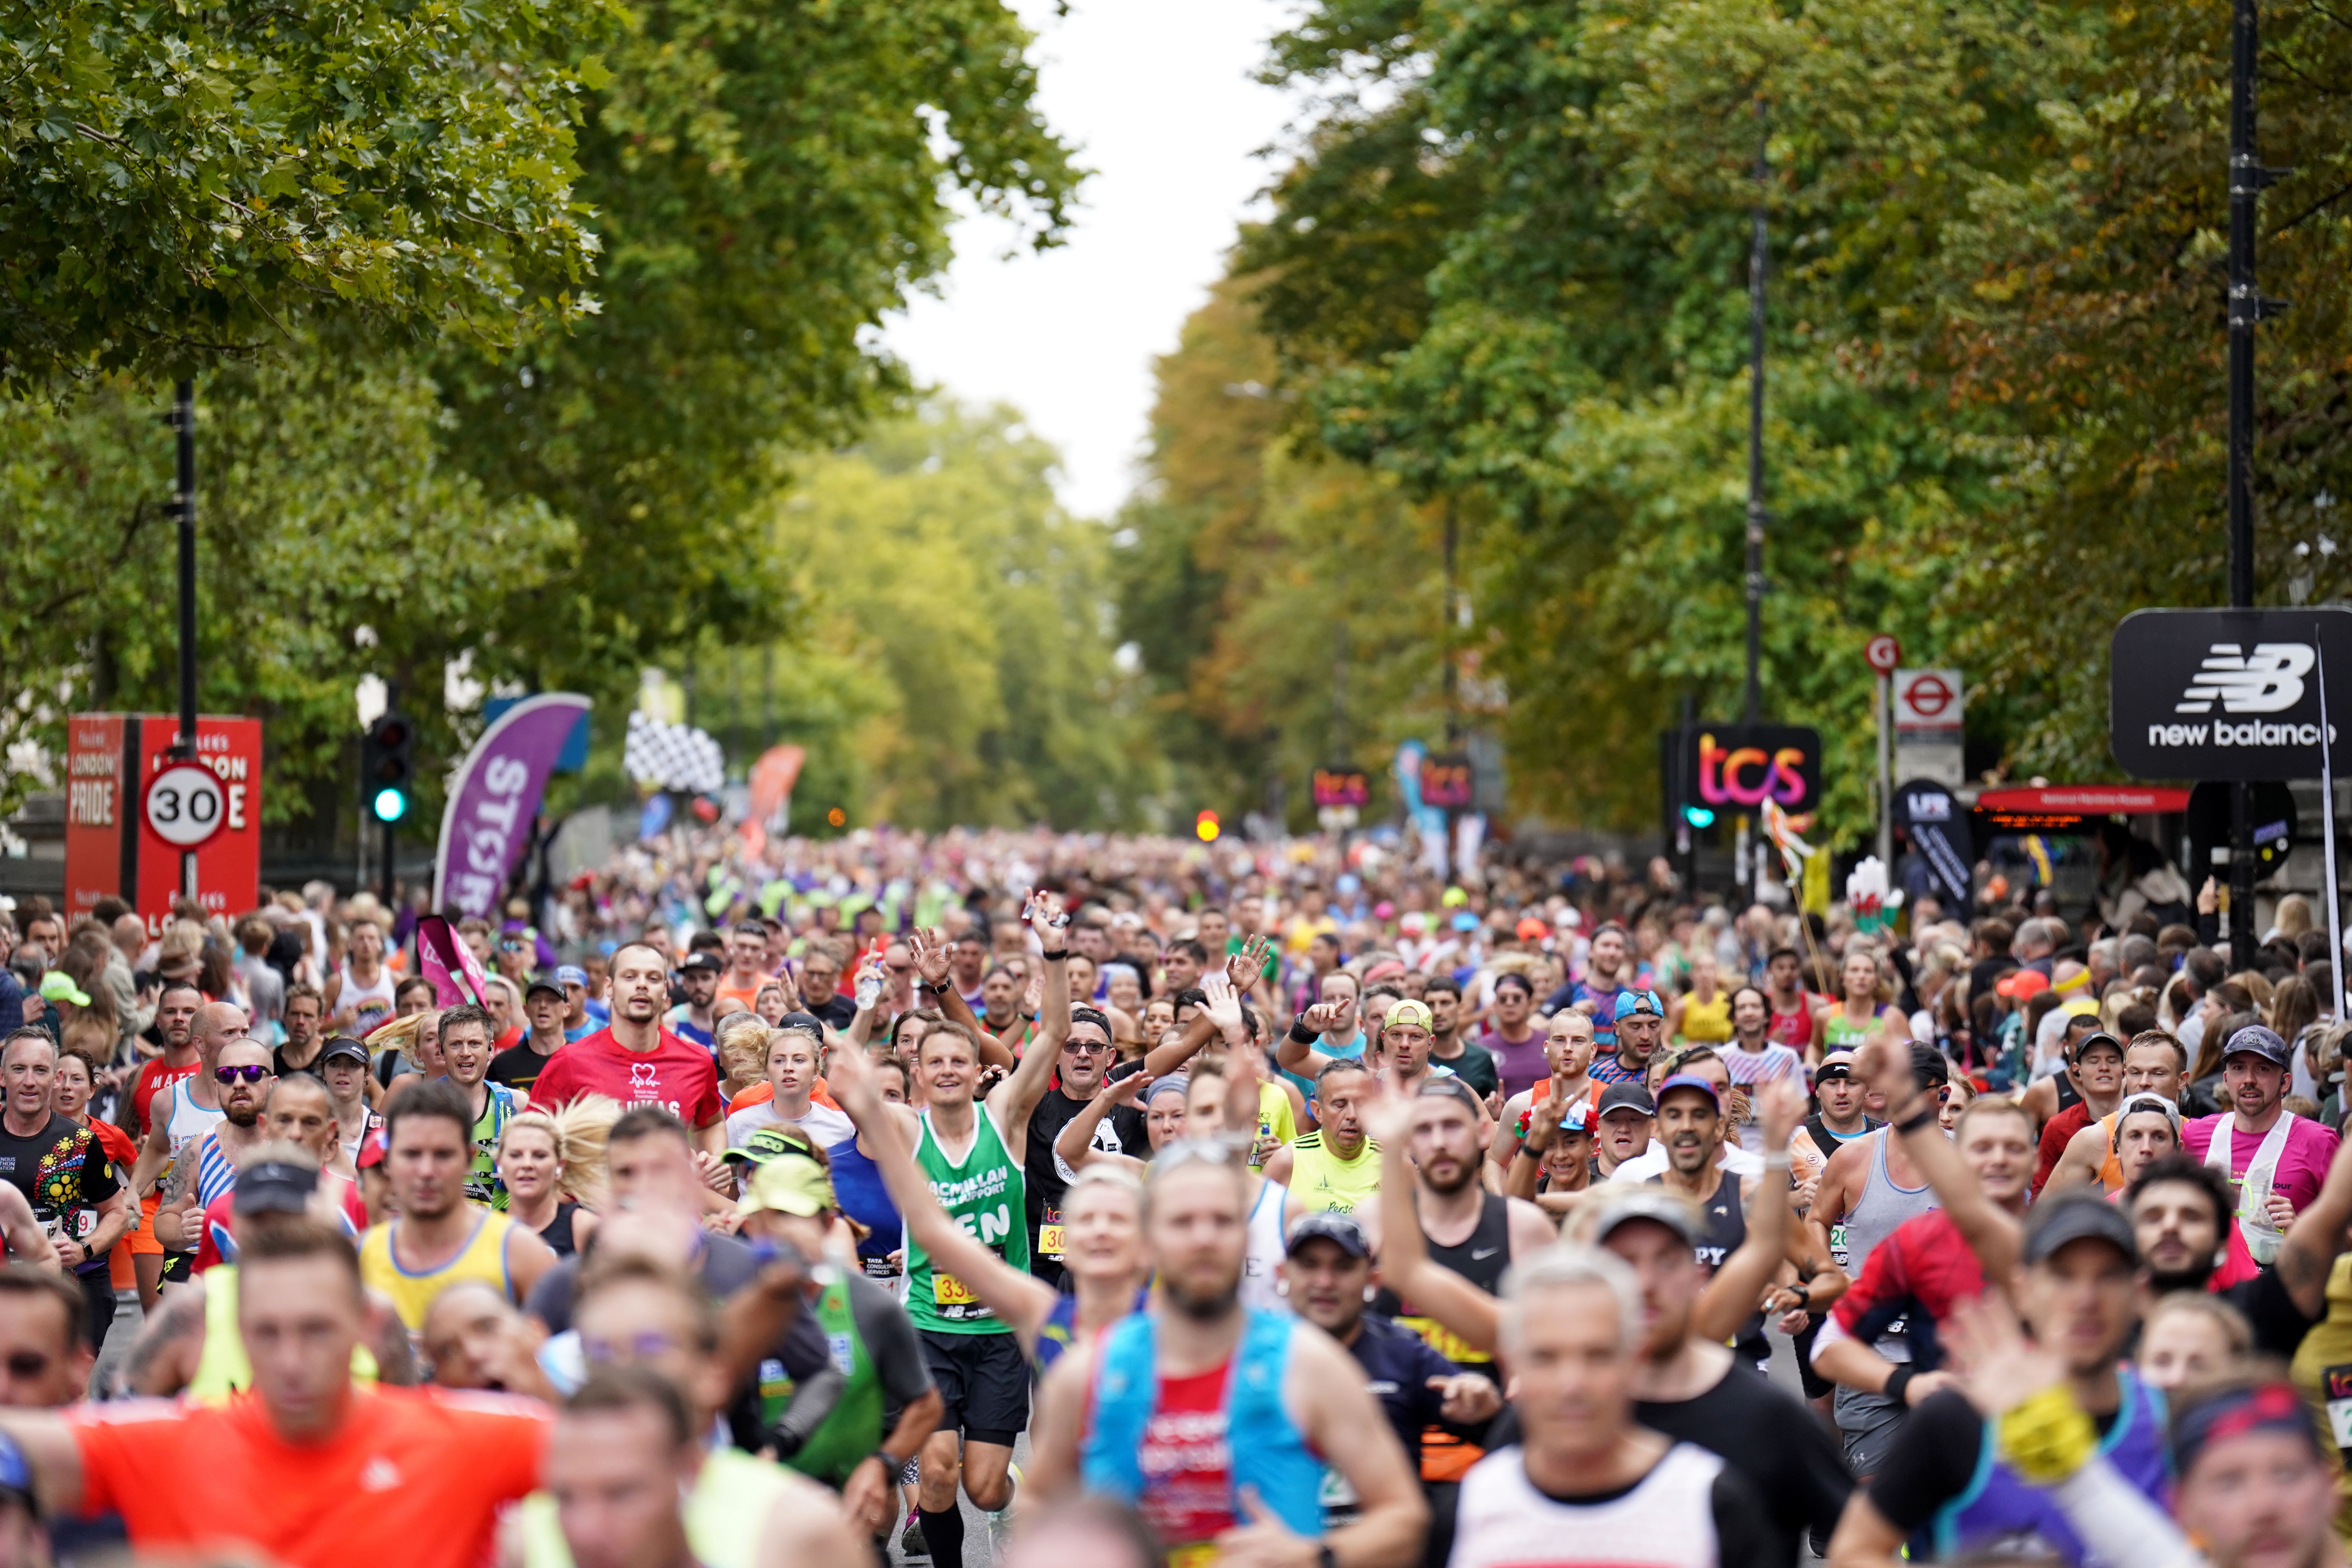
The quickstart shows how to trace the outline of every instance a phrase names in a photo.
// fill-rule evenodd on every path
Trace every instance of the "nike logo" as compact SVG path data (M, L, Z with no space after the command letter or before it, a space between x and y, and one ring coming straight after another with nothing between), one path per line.
M1497 1255L1503 1249L1498 1247L1483 1249L1474 1249L1470 1255L1472 1261L1481 1261Z

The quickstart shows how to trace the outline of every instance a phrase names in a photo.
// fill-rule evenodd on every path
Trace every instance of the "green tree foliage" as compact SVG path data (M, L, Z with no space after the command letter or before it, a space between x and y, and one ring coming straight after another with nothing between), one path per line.
M776 635L785 598L752 504L782 479L778 452L837 446L906 389L900 374L867 340L884 315L947 265L950 192L1025 222L1041 247L1059 235L1076 177L1065 150L1034 111L1027 33L998 0L917 0L890 5L754 4L747 0L664 0L638 9L635 28L612 50L612 81L590 98L580 140L580 194L597 212L604 314L560 334L541 334L496 366L457 355L445 366L457 455L499 494L539 496L576 521L583 548L512 671L550 687L625 693L636 666L709 631L734 642Z
M853 763L831 778L815 769L795 796L795 828L812 828L828 806L846 801L856 819L928 827L1044 821L1068 827L1137 826L1160 784L1129 681L1115 668L1104 530L1061 510L1048 483L1055 455L1003 408L983 413L933 401L913 417L881 425L852 448L808 464L767 515L776 558L790 563L795 599L805 606L798 639L776 650L779 684L793 696L779 731L824 767Z
M1654 735L1687 692L1709 713L1735 714L1739 696L1748 209L1762 196L1772 232L1765 686L1770 717L1820 725L1829 743L1832 832L1852 837L1867 819L1869 634L1895 631L1915 660L1962 663L1975 684L1970 726L2025 771L2105 776L2105 642L2116 617L2139 604L2213 602L2221 596L2220 427L2228 5L2221 0L2115 10L2015 0L1940 10L1877 0L1603 0L1530 5L1493 0L1325 0L1277 43L1272 74L1318 89L1328 105L1239 256L1318 439L1471 520L1476 600L1513 698L1507 729L1523 806L1633 826L1653 820ZM2314 544L2340 468L2350 28L2321 6L2267 7L2263 121L2269 160L2299 171L2268 198L2266 279L2299 309L2264 348L2265 596L2341 593ZM1759 99L1768 106L1771 175L1755 182Z
M559 5L544 0L434 0L266 8L226 5L127 5L119 0L9 0L0 10L0 132L7 144L0 183L0 228L9 238L0 270L0 382L18 395L92 368L178 374L221 353L249 353L313 311L414 338L505 342L528 325L576 318L596 245L571 189L575 93L600 68L567 68L576 40L606 30L621 14L608 0Z
M209 378L200 419L200 709L263 717L269 773L263 805L268 821L305 816L322 788L332 809L355 728L353 680L368 670L400 682L431 752L450 756L460 744L441 705L443 664L525 616L575 544L571 525L535 500L497 501L437 452L439 411L432 385L414 369L306 358L235 365ZM152 394L118 378L104 378L58 414L46 405L0 402L0 495L12 570L0 574L0 652L14 700L0 706L0 743L58 742L62 714L81 707L176 711L175 524L163 509L173 441ZM5 769L0 808L39 782L24 768Z

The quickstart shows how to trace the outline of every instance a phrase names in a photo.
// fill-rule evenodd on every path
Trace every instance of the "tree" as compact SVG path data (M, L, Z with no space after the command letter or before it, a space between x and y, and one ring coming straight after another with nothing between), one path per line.
M572 189L573 106L580 88L603 77L593 56L571 68L576 44L611 27L622 13L610 0L559 6L541 0L371 1L268 10L193 5L131 6L106 0L10 1L0 12L0 128L8 153L0 181L0 224L10 238L0 277L0 384L16 395L45 393L51 378L100 369L157 376L285 342L310 316L408 341L509 342L530 325L576 320L594 305L584 290L596 243Z

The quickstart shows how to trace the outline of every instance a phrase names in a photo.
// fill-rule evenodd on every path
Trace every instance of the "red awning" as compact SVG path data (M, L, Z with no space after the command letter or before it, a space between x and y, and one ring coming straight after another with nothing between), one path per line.
M1982 810L2094 816L2185 813L2191 792L2185 788L2144 786L2128 784L2087 784L2037 787L2013 787L1984 790L1975 804Z

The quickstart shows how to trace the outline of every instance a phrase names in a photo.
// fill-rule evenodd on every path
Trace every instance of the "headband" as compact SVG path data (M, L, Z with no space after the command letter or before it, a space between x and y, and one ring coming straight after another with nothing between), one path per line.
M2185 1476L2206 1447L2221 1441L2264 1431L2296 1436L2317 1457L2323 1457L2309 1410L2288 1383L2272 1382L2224 1389L2176 1413L2170 1436L2174 1474Z

